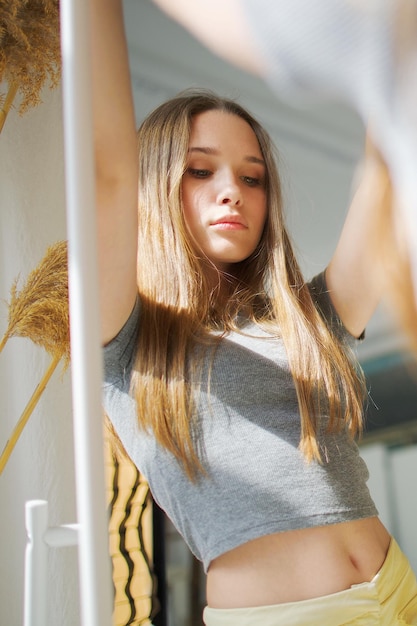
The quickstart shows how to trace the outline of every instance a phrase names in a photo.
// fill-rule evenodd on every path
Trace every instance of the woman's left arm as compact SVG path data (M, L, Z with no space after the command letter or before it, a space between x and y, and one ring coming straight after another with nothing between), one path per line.
M340 318L348 331L355 337L360 336L381 299L386 283L386 272L384 266L384 258L389 252L386 246L395 246L395 235L392 223L392 209L393 195L388 168L368 135L366 145L365 156L360 183L353 198L336 250L326 270L326 281L330 296Z

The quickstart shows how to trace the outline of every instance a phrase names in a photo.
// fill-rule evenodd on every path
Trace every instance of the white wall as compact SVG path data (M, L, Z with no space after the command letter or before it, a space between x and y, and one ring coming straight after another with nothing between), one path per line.
M14 110L10 113L0 137L0 334L6 329L7 308L3 300L8 300L12 282L20 273L22 281L39 262L49 244L65 237L64 181L60 91L53 91L44 91L44 103L20 118ZM28 423L0 479L0 624L17 625L22 623L24 555L26 536L24 521L24 503L31 499L45 499L49 501L51 526L76 521L74 486L73 445L69 371L62 380L59 366ZM11 338L0 356L0 449L2 449L49 362L49 355L26 339ZM78 623L78 584L76 547L51 552L49 563L48 597L49 613L47 626L73 626Z

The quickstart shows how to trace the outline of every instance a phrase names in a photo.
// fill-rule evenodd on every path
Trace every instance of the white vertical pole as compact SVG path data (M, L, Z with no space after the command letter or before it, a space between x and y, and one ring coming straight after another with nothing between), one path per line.
M47 600L48 596L48 581L47 570L49 548L56 548L79 545L79 524L70 524L53 527L48 527L48 502L43 500L27 501L25 507L25 520L28 540L26 548L25 561L24 608L24 617L23 626L46 626L48 622Z
M77 504L79 526L79 546L81 616L83 626L110 626L112 619L112 593L107 521L105 510L103 426L101 402L101 368L99 308L97 272L94 171L90 53L89 41L90 7L88 0L60 0L61 26L66 184L67 220L69 251L69 289L71 332L71 350Z
M35 500L26 503L25 514L26 527L28 539L25 556L24 615L24 626L45 626L47 622L47 570L48 548L43 538L48 526L48 502L41 500Z

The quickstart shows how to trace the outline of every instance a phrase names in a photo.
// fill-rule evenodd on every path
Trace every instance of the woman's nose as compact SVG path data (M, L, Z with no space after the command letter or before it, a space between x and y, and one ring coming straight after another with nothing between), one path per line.
M237 181L231 178L226 179L228 180L223 181L220 187L217 198L217 203L223 205L229 205L238 206L242 203L241 191Z

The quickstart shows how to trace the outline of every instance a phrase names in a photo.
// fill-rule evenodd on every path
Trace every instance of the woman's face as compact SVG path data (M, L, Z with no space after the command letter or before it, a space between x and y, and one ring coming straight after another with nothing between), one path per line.
M221 271L232 272L232 265L250 256L256 248L261 238L267 214L265 182L265 165L255 133L246 121L235 115L216 110L212 110L197 115L193 120L188 152L187 169L182 180L182 192L184 216L193 244L197 251L210 261Z

